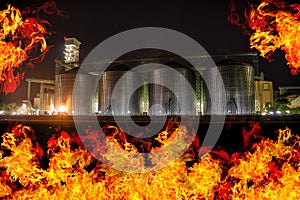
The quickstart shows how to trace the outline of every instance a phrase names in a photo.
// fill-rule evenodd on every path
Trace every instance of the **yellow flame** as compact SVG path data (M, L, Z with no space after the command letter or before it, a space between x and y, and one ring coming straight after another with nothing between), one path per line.
M250 28L254 31L250 38L250 42L251 48L254 48L260 51L262 57L269 57L276 49L280 49L284 51L286 56L287 61L292 74L295 75L299 73L300 69L300 37L299 39L300 32L299 9L299 4L292 5L289 7L283 5L285 4L277 5L274 3L267 2L263 1L256 9L254 8L252 9L249 16L249 24ZM271 5L275 7L272 9L267 7Z
M33 18L23 19L20 10L8 4L8 9L0 11L0 79L0 91L6 94L14 91L19 86L20 82L23 78L24 74L23 64L27 65L32 68L33 63L35 59L38 59L38 57L34 57L30 58L31 51L40 46L40 52L46 51L47 47L45 38L46 30L37 20ZM30 63L25 64L25 61L27 61Z
M88 172L86 168L94 159L85 149L72 147L73 141L71 136L64 132L57 139L55 143L49 146L48 155L50 161L48 169L42 169L36 159L38 152L33 150L35 141L30 139L30 134L33 130L29 127L19 125L10 133L5 133L2 138L0 157L0 172L4 171L10 179L8 181L4 176L0 178L0 197L12 199L109 199L194 199L293 199L299 199L300 179L299 165L300 161L300 137L291 133L291 129L279 130L277 141L265 138L258 142L250 144L249 150L238 154L232 154L231 159L229 155L221 159L212 154L208 154L201 158L191 167L187 167L183 160L178 159L166 167L155 171L144 173L128 173L117 171L98 162L92 171ZM115 127L111 136L115 136L123 132L120 128ZM125 145L117 147L128 148L129 144L126 140ZM128 150L137 151L132 145ZM135 161L128 160L129 164L133 165ZM12 153L6 155L5 150ZM113 137L108 139L115 142ZM226 154L220 151L219 155ZM183 128L183 132L188 130Z

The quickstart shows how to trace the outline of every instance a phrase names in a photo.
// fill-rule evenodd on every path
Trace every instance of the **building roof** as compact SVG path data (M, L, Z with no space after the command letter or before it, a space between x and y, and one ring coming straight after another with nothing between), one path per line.
M69 38L65 38L65 44L68 45L73 45L80 46L81 42L76 38L75 37L71 37Z
M300 107L300 96L298 96L298 97L291 101L290 106L293 107Z

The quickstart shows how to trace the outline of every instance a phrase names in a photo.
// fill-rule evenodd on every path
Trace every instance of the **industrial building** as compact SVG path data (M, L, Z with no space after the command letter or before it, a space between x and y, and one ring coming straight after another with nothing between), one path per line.
M102 115L173 115L200 115L204 114L225 115L250 115L255 113L255 101L261 100L257 98L257 92L255 87L259 83L254 83L255 71L258 71L253 66L228 59L224 59L217 63L217 66L202 66L200 73L196 70L177 61L173 57L170 59L166 57L158 62L168 66L173 69L173 73L164 68L156 68L142 75L131 69L135 68L125 61L113 63L101 76L98 83L96 81L99 75L96 73L79 71L80 61L79 63L80 42L75 38L65 38L64 60L56 59L54 86L46 85L51 89L51 92L42 93L43 97L36 100L36 105L40 105L40 109L52 109L58 112L75 115L91 115L95 114ZM127 78L122 80L118 89L118 99L113 99L112 94L116 84L125 73ZM220 83L216 81L216 70L219 71L224 83L225 90L221 90ZM77 87L78 94L73 94L73 88L76 77L80 82ZM128 93L136 84L141 85L129 98ZM91 85L98 85L96 91L92 91L89 87ZM207 76L209 81L207 85L203 81L202 76ZM195 91L195 95L191 94L188 89L190 87ZM173 91L162 85L170 85ZM217 102L213 108L211 105L211 101ZM208 90L213 91L208 96ZM158 82L162 84L152 84ZM125 106L129 103L129 107Z
M271 81L268 81L264 80L264 75L262 72L257 80L255 80L255 109L256 113L260 113L264 112L265 109L269 107L274 106L273 84Z
M25 104L23 103L22 107L26 107L27 111L28 110L27 114L34 114L38 115L49 114L49 112L54 110L54 96L55 86L54 88L55 83L54 80L41 79L37 78L27 78L26 80L28 84L27 93L27 99ZM31 98L31 85L33 84L39 84L39 92L35 98L34 96L33 107L30 100Z
M94 104L95 96L94 92L90 90L89 86L92 84L95 84L96 79L97 78L87 72L79 71L79 60L80 42L75 38L65 38L64 62L56 58L55 78L55 106L58 111L74 115L89 115L95 112ZM73 88L76 77L83 83L78 86L78 94L73 94Z

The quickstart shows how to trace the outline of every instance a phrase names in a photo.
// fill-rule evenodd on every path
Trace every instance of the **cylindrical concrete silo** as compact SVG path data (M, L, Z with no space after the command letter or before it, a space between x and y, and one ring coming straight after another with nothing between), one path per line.
M209 102L208 112L209 114L224 115L228 114L231 115L246 115L253 114L254 110L254 71L252 66L248 64L240 63L229 59L225 59L217 63L217 67L212 67L207 69L205 75L208 76L209 83L208 84L208 88L211 92L209 98L216 103L213 108ZM217 78L217 70L219 71L224 83L225 91L221 89L221 83Z

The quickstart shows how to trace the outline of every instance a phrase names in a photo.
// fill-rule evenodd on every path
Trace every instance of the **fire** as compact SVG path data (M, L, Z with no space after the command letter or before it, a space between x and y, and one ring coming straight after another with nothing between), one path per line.
M6 94L14 92L19 85L24 76L25 72L22 65L28 60L32 60L34 58L30 58L30 55L35 48L40 47L40 52L46 52L47 48L46 42L45 38L46 30L36 19L32 18L22 19L21 11L12 6L8 5L7 9L0 12L0 24L1 28L0 37L0 56L1 63L0 61L1 86L1 92ZM30 61L26 66L30 66Z
M24 77L25 72L28 68L32 69L36 63L42 61L49 48L47 45L46 38L49 34L49 32L46 27L49 23L45 20L39 18L39 12L42 11L46 14L56 14L60 16L65 16L64 12L57 9L55 2L51 1L52 2L47 2L36 10L31 10L29 7L22 12L15 7L8 5L8 9L0 11L0 92L6 94L14 92ZM29 16L35 14L34 18Z
M281 199L288 196L291 199L298 199L299 195L295 189L299 187L300 180L299 165L299 136L291 134L291 130L287 128L286 130L279 130L278 142L275 142L269 139L264 139L258 143L252 146L254 153L246 152L239 161L237 165L233 166L228 172L228 178L235 179L236 183L232 190L233 194L232 197L237 198L251 198L255 197L259 199L263 199L267 198L274 199Z
M246 24L239 22L240 20L236 11L233 3L231 3L231 13L228 19L232 23L244 29L246 33L250 35L250 46L260 51L262 57L269 59L272 54L278 49L285 51L285 56L288 62L287 64L291 70L291 74L295 75L299 73L300 69L300 55L299 51L300 47L300 37L299 39L300 31L300 4L295 4L289 5L284 2L272 0L262 0L261 4L257 6L252 5L250 11L245 13L246 22L251 30L247 30Z
M102 164L93 157L98 148L105 148L95 145L95 152L90 153L85 149L76 133L69 133L59 130L48 140L47 151L42 149L37 142L34 130L28 126L20 125L15 126L12 131L3 134L0 155L0 197L11 199L122 199L284 199L299 199L300 179L300 136L291 133L291 129L279 130L277 141L262 137L258 123L254 123L243 129L243 138L247 141L243 151L234 152L230 154L224 149L219 148L199 159L194 160L195 163L191 166L186 165L184 156L164 168L155 171L144 173L128 173L117 171ZM138 144L130 143L124 132L118 127L107 125L103 129L108 139L120 148L135 152L141 150ZM152 139L161 143L160 149L168 145L168 140L174 138L173 134L191 131L187 126L181 130L174 124L165 127L167 128ZM89 126L86 132L96 134L97 130ZM48 160L48 165L42 165L46 156ZM154 147L149 151L155 151Z

